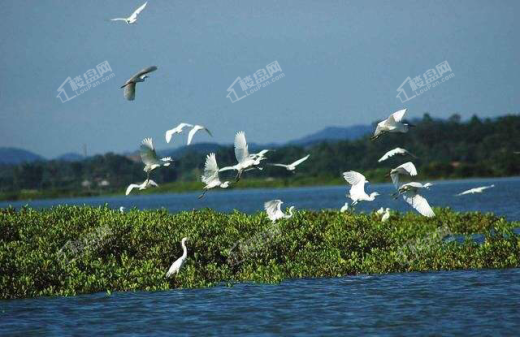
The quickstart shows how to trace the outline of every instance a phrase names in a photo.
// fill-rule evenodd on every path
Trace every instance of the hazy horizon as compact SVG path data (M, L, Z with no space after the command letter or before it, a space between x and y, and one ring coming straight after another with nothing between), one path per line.
M185 136L169 145L164 142L164 131L182 122L201 124L211 129L214 139L200 132L193 141L231 144L236 131L244 130L250 143L282 143L314 133L326 127L368 124L384 118L398 109L408 108L408 119L419 118L427 111L434 118L446 118L457 112L465 119L475 114L483 118L517 113L520 101L517 92L519 50L515 33L520 27L516 15L520 9L520 2L450 1L421 2L407 1L336 2L286 1L199 3L150 0L135 25L109 21L110 18L128 16L145 1L78 2L36 1L5 1L0 26L2 37L0 96L3 107L0 111L0 146L22 148L48 158L72 152L81 153L83 144L87 144L89 154L112 152L120 153L137 150L143 137L153 137L158 150L185 144ZM234 103L227 98L228 88L238 76L243 78L276 61L285 77ZM107 60L114 77L63 104L56 91L68 77L79 76ZM454 77L404 103L397 96L399 87L407 77L415 78L446 60ZM137 71L151 65L159 66L144 83L138 84L135 102L125 101L120 86Z

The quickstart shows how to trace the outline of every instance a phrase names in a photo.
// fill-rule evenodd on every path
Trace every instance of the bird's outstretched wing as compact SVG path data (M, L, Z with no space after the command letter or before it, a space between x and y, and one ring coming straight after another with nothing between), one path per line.
M398 122L400 122L403 118L405 114L407 109L403 109L394 113L390 116L393 121Z
M138 188L141 186L137 184L130 184L127 188L125 194L125 195L129 195L134 188Z
M248 146L246 141L245 134L242 130L236 134L235 139L234 145L235 151L235 155L238 162L239 163L243 162L249 158Z
M268 163L267 165L271 166L275 166L280 167L287 168L289 165L274 163L272 164Z
M274 221L276 218L278 214L278 212L281 212L281 205L284 203L280 200L272 200L264 203L264 208L269 218L270 219Z
M366 181L366 179L364 175L355 171L347 171L349 172L344 172L343 175L344 179L351 185L356 185L360 183L363 183L363 185Z
M129 83L125 86L124 95L124 96L127 100L132 101L135 99L135 88L136 84L134 83Z
M142 76L157 70L158 69L157 66L150 66L148 67L143 69L137 73L133 76L131 78L129 81L134 81Z
M206 184L208 184L216 178L218 179L218 175L219 169L217 164L216 159L215 153L210 153L212 154L207 155L204 170L204 172L201 178L202 182Z
M405 192L403 195L404 200L409 204L418 212L422 215L428 217L434 217L435 215L432 209L425 198L420 195L415 193L416 192Z
M128 19L124 18L114 18L109 20L113 21L125 21Z
M142 143L140 147L140 155L142 160L145 165L151 165L158 164L159 161L155 150L153 144L152 138L147 138L142 141Z
M389 151L382 156L378 161L379 162L380 162L384 161L393 156L397 154L404 154L408 153L408 151L399 147Z
M237 169L233 166L226 166L228 167L224 167L220 169L219 168L219 172L227 171L231 170L235 170Z
M289 165L292 166L296 166L300 164L306 160L310 157L310 154L296 161Z
M129 20L133 20L137 19L137 17L146 6L147 4L147 2L144 3L144 4L134 11L130 17L129 16Z
M191 129L193 130L190 130L188 137L187 145L190 145L193 138L193 137L197 131L201 130L205 130L210 136L212 136L211 132L205 127L198 125L195 126Z
M145 182L145 188L152 187L158 187L159 185L154 181L150 179L147 179Z

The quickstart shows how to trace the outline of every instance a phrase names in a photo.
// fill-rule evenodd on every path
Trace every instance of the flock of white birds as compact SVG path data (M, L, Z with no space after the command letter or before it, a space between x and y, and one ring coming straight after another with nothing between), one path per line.
M231 181L221 181L219 173L226 171L236 171L235 184L239 181L244 173L253 170L262 170L262 161L266 160L266 154L271 150L265 149L257 153L249 153L245 133L241 131L236 134L234 141L234 148L237 164L219 169L215 153L211 153L207 155L201 181L205 184L201 198L211 189L230 187ZM417 175L416 166L411 162L407 162L389 171L389 175L396 189L393 195L396 199L402 195L404 200L420 214L431 218L435 215L427 200L418 193L424 189L430 189L431 183L424 184L417 182L400 183L399 176L406 176L413 177ZM139 184L130 184L125 191L128 196L134 189L143 190L152 187L158 187L157 183L150 179L150 173L157 168L169 166L173 161L170 157L159 158L156 151L151 138L145 138L142 142L140 148L140 155L147 175L145 181ZM365 191L365 185L370 182L361 173L354 171L343 172L343 177L351 187L347 195L353 206L362 201L373 201L380 194L374 191L368 195ZM387 133L406 133L413 125L404 122L405 108L394 113L384 120L378 123L372 141ZM140 71L127 80L123 86L125 98L132 102L135 98L137 83L144 82L148 74L157 70L157 66L150 66ZM182 134L185 129L192 128L188 134L187 145L191 145L194 135L202 129L212 136L211 132L205 126L186 123L181 123L175 127L165 132L166 143L170 143L174 135ZM274 223L281 219L288 219L292 217L294 206L289 207L287 214L282 211L281 207L283 203L281 200L270 200L263 205L269 219ZM181 241L184 254L172 264L165 276L169 277L178 274L187 257L186 238ZM385 153L377 162L382 162L396 155L408 155L414 158L418 158L405 149L399 147ZM139 15L145 8L148 3L144 3L127 18L115 18L111 21L123 21L129 24L135 24ZM294 172L298 166L308 159L310 154L289 164L272 163L268 165L284 168L289 171ZM386 222L390 217L390 208L381 208L375 213L381 216L381 221ZM480 193L494 185L470 189L457 195ZM347 201L339 211L344 212L350 208Z

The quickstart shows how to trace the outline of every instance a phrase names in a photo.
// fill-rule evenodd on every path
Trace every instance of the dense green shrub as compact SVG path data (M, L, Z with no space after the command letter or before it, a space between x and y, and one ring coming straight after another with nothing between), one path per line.
M437 217L429 219L413 213L402 214L392 213L390 220L382 224L377 214L356 214L331 211L298 211L293 218L272 224L263 213L248 215L237 212L226 214L208 210L184 212L172 214L165 210L147 211L132 210L124 214L105 207L61 206L46 210L0 208L0 298L21 298L48 295L71 295L104 291L153 290L210 286L224 282L229 284L242 281L275 282L290 278L339 276L363 273L380 273L478 268L507 268L520 266L520 251L519 238L511 230L520 225L489 214L473 213L456 213L447 209L436 209ZM183 237L188 237L188 259L179 275L171 279L166 279L165 274L171 263L182 254L180 242ZM464 243L443 242L442 237L449 233L467 235L474 233L486 233L486 240L483 245L467 239Z

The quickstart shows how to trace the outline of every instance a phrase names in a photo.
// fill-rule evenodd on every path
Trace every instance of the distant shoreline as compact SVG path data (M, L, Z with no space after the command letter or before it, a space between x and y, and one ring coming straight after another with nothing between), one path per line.
M124 189L119 191L105 191L101 190L79 191L25 191L0 193L0 202L13 202L43 200L49 200L67 198L107 197L124 195ZM237 184L225 190L239 189L272 188L290 188L307 187L330 186L347 186L342 178L336 178L332 179L323 177L311 178L306 178L302 177L295 180L273 179L243 179ZM201 192L203 187L202 182L173 182L163 184L158 187L138 192L140 194L158 194L175 193L179 194L197 192ZM415 179L421 181L441 182L448 181L464 181L468 180L520 178L520 176L501 176L499 177L450 177L446 179L440 178L429 179L427 178ZM368 173L367 178L373 183L391 183L387 178L373 177Z

